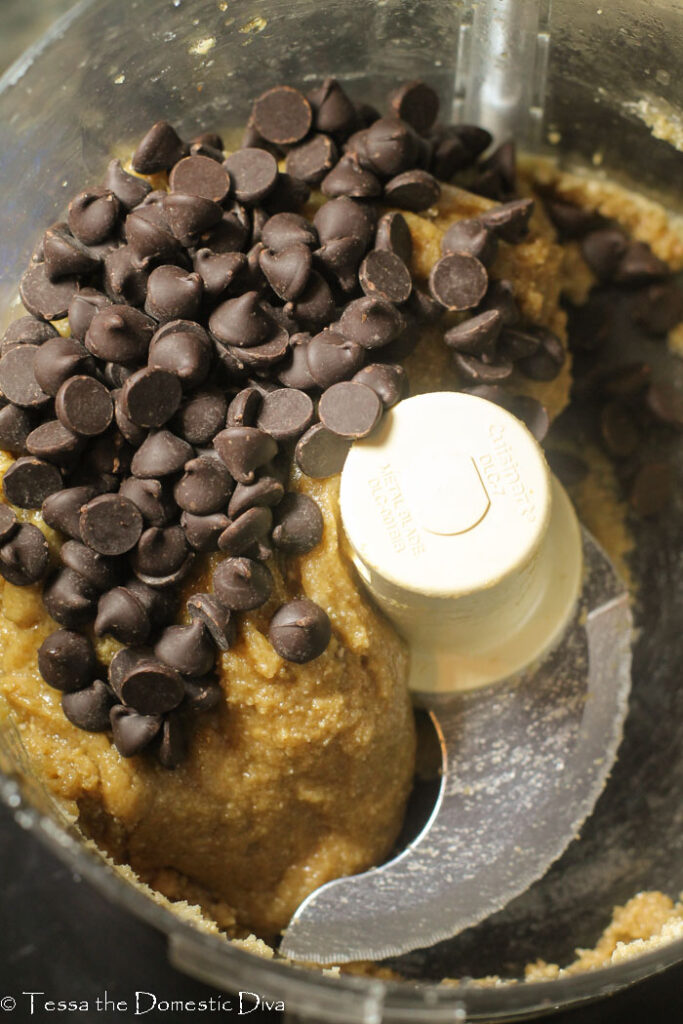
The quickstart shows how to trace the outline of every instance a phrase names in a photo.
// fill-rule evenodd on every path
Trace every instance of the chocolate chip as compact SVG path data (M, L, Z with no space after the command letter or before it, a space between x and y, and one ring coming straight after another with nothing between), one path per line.
M276 86L263 93L255 102L252 109L251 123L264 139L279 146L294 145L306 136L311 127L313 116L310 102L297 90L287 86Z
M136 577L133 577L126 582L126 589L136 597L146 611L152 628L156 629L167 624L173 620L176 614L179 596L177 588L150 586Z
M232 287L236 279L241 280L244 276L247 265L246 255L238 252L214 253L209 248L202 248L195 253L194 262L194 268L203 281L205 297L213 301L223 297L228 290Z
M160 714L144 715L137 713L134 709L120 705L115 705L110 712L110 718L114 744L122 757L129 758L141 753L155 738L161 729L164 722Z
M433 266L429 278L430 291L436 300L449 310L461 311L472 308L480 303L484 297L488 284L488 277L485 267L476 257L464 252L453 252L444 256Z
M68 210L68 226L73 235L86 246L94 246L111 237L115 232L119 223L120 205L114 193L102 188L98 188L82 192L70 202Z
M262 228L261 239L267 248L276 253L291 246L301 244L311 247L317 246L318 242L317 231L305 218L295 213L282 212L269 217Z
M628 244L613 273L613 279L616 283L624 285L645 283L668 276L669 269L666 263L656 257L647 243L638 241L632 241Z
M377 393L385 409L390 408L406 395L408 387L407 377L402 364L384 363L375 363L364 367L353 376L352 381L368 386Z
M113 407L110 393L103 384L91 377L79 375L71 377L60 386L55 402L55 410L60 423L71 432L88 437L99 435L107 429L113 419Z
M247 387L238 392L231 401L227 411L226 426L255 426L262 399L262 393L255 387Z
M224 150L224 143L221 135L213 131L206 131L194 136L190 141L190 146L205 146L220 151Z
M343 335L365 349L372 349L385 346L396 338L405 326L405 322L398 311L389 303L379 297L370 296L348 303L338 324Z
M439 100L435 90L422 81L411 81L394 90L389 97L390 105L396 116L407 122L421 135L426 135L432 127L436 119L439 108Z
M181 715L177 712L170 712L163 719L160 742L156 750L156 754L160 764L167 770L175 770L184 761L187 754L187 736Z
M109 164L105 175L104 184L105 188L114 194L123 208L129 211L143 201L151 190L150 184L142 178L132 175L123 170L120 160L114 158Z
M479 214L479 220L500 238L509 243L516 244L522 241L528 232L529 221L534 208L534 199L526 198L508 202Z
M103 274L103 285L109 299L117 303L123 303L135 306L142 306L145 300L149 271L146 265L141 265L130 246L125 245L105 256Z
M333 239L355 236L361 239L366 248L370 243L375 230L377 219L375 211L372 207L359 203L348 197L341 197L323 204L316 212L313 222L321 243L325 244ZM265 242L270 245L269 241L264 238Z
M307 495L289 491L278 505L275 516L275 525L272 531L273 545L288 554L304 554L314 549L320 543L323 533L323 518L318 504Z
M424 210L434 205L438 201L440 194L440 187L438 181L428 172L417 168L400 174L390 179L386 184L384 190L385 202L400 208L416 212Z
M680 289L674 282L662 284L653 284L638 291L631 308L633 319L648 332L657 335L665 335L676 326L683 318L683 294Z
M234 556L248 553L255 543L267 537L272 525L272 514L269 508L262 506L251 508L244 512L227 526L218 539L218 546L221 551Z
M282 500L284 493L283 483L271 476L263 476L253 484L238 483L229 502L228 511L229 516L234 519L248 509L257 506L275 506Z
M104 494L90 500L81 510L79 522L81 537L84 543L101 554L112 556L121 555L132 549L139 540L143 527L142 515L136 505L129 499L117 494Z
M632 416L626 406L621 403L614 401L604 406L600 415L600 426L602 438L609 453L617 458L624 458L633 454L637 448L640 440L640 435Z
M359 280L362 288L366 295L373 297L377 296L389 302L398 303L406 302L413 286L410 274L405 264L400 257L385 249L373 249L365 258L361 264L359 272Z
M502 333L499 349L500 355L514 362L528 358L538 352L541 342L539 334L536 330L524 328L505 328Z
M29 453L54 464L58 466L67 467L73 466L75 458L83 448L83 440L57 420L47 420L31 431L26 440L26 447Z
M228 516L221 512L200 516L183 511L180 522L187 540L191 547L198 551L216 551L218 547L218 537L229 524Z
M48 228L43 237L43 248L46 272L51 281L56 281L64 277L92 274L97 269L99 262L80 241L74 238L68 230L58 227Z
M588 231L597 226L596 222L598 218L595 212L563 199L555 198L544 200L545 209L554 225L558 231L562 240L579 238Z
M49 400L49 396L42 390L35 376L35 362L40 351L38 345L24 344L10 349L0 359L0 389L7 400L16 405L28 408L36 408L44 404Z
M129 250L133 253L138 266L148 269L153 263L171 263L178 258L179 244L160 205L143 205L136 208L125 218L125 232Z
M488 400L502 407L510 412L524 423L535 438L540 443L546 436L550 422L547 410L539 401L530 396L512 394L504 388L495 384L483 384L463 389L465 393Z
M37 351L33 364L33 372L36 382L45 394L55 396L64 382L75 374L86 373L95 367L93 359L79 342L71 338L56 337L48 339Z
M683 428L683 395L678 387L664 383L653 383L648 390L646 398L646 406L658 421L677 428Z
M510 140L500 144L487 159L480 163L477 177L472 185L472 190L487 197L500 200L506 198L515 191L516 181L516 146L514 141Z
M199 324L184 320L174 320L165 324L156 332L150 344L148 356L148 366L166 371L177 377L185 388L192 388L203 382L209 372L212 359L212 347L208 334Z
M351 340L337 331L328 328L311 339L306 349L308 368L316 384L322 387L326 387L351 377L361 367L364 356L363 348L355 340Z
M133 457L131 468L133 475L137 477L161 477L180 472L186 463L193 455L192 447L184 441L165 429L161 429L150 434L137 451Z
M31 418L25 410L13 405L6 405L0 409L0 448L15 455L22 455L28 452L26 445L27 439L32 429L32 423Z
M416 137L410 125L396 117L384 117L374 122L367 131L365 148L368 157L377 173L387 178L391 178L409 169L414 163L418 149Z
M447 345L455 350L489 360L493 360L502 324L502 318L499 310L490 310L471 317L451 328L444 334L444 340Z
M286 441L296 439L312 423L314 412L313 403L308 395L296 389L283 388L268 393L263 398L257 424L259 428L269 434L277 441Z
M140 599L128 587L115 587L102 595L99 599L97 613L93 627L96 636L110 635L120 642L129 645L143 643L149 635L151 626L148 613Z
M94 355L103 360L124 364L138 364L146 360L149 344L156 327L152 319L133 307L124 305L116 305L103 309L94 316L85 337L85 347Z
M335 303L329 286L322 276L315 271L311 271L306 286L296 300L287 304L284 310L290 312L302 330L309 331L318 330L333 318L335 311Z
M423 323L431 325L438 323L444 313L443 307L426 291L418 286L414 285L411 294L405 307L406 311L413 316L418 323Z
M16 531L18 525L18 521L15 513L7 504L0 504L0 544L6 542Z
M309 94L308 98L313 108L315 127L320 131L334 133L343 133L351 129L356 119L356 112L353 104L337 80L328 76L321 84Z
M298 599L281 606L271 620L268 633L269 640L278 654L286 660L299 664L308 662L320 656L328 646L331 635L331 625L327 613L315 603L307 599Z
M312 185L319 184L334 165L338 157L337 149L333 141L327 134L315 134L304 142L288 151L286 162L286 169L289 174Z
M183 477L174 485L174 498L180 508L195 515L206 515L220 510L226 506L234 486L233 481L227 469L219 459L199 457L191 460L185 464Z
M65 693L69 693L83 689L92 681L96 670L95 652L89 640L80 633L66 629L59 629L48 636L42 643L38 650L38 666L44 680L51 686Z
M494 384L506 379L512 375L513 365L510 361L500 360L493 364L481 360L474 356L459 352L454 352L453 361L455 367L467 381L475 383L487 383Z
M183 565L189 552L183 531L179 526L168 526L164 528L150 527L143 532L132 555L132 566L136 575L145 579L149 577L156 579L172 575Z
M111 430L92 439L86 451L86 464L89 469L100 477L107 475L120 476L129 472L133 450L123 437L118 430ZM107 487L110 491L116 488L116 482L113 487Z
M198 273L190 273L179 267L171 265L164 265L153 270L149 277L145 302L145 312L160 322L164 322L182 319L195 320L199 315L203 293L203 281Z
M53 619L62 625L70 629L84 625L92 618L97 599L97 592L93 586L78 573L71 569L65 568L56 572L46 583L43 590L42 599L44 606Z
M264 431L251 427L229 427L217 434L213 441L214 447L236 481L246 484L253 483L255 471L266 464L277 453L277 442Z
M379 421L382 411L382 403L376 392L367 386L351 381L345 381L333 385L324 392L319 403L319 416L326 428L339 436L352 440L367 436Z
M316 423L300 438L295 450L295 460L302 472L311 477L321 478L330 476L341 471L350 447L351 442L331 432L321 423Z
M170 492L163 481L151 478L141 479L129 476L121 485L119 493L124 497L132 501L137 506L146 522L153 526L161 527L167 525L173 518L176 513L175 503Z
M133 169L139 173L149 175L171 168L185 154L185 146L171 125L166 121L162 120L154 124L143 137L134 153L132 160Z
M38 458L28 456L19 458L6 471L2 481L3 491L8 502L21 508L38 509L48 496L61 489L63 485L61 473L57 467Z
M196 155L186 157L175 164L169 176L169 183L171 191L197 196L220 203L226 198L230 190L231 182L230 176L225 167L215 160L205 156Z
M48 525L69 537L80 540L80 512L82 507L99 493L95 486L75 486L53 493L44 500L42 507L42 515L44 520Z
M172 417L179 407L182 399L182 387L179 379L175 374L154 366L149 366L135 372L125 381L121 390L121 402L124 413L134 424L146 428L160 427Z
M484 225L481 219L473 218L459 221L449 227L442 239L441 250L444 255L453 252L465 252L477 257L488 269L495 258L498 246L496 237L490 229Z
M629 497L630 504L638 516L647 517L654 516L664 510L670 500L672 491L672 475L670 467L666 462L649 462L642 466L636 476Z
M278 177L277 163L274 157L263 149L253 148L246 148L235 151L225 160L224 167L229 173L233 186L233 194L239 202L249 204L258 203L271 193L276 184Z
M273 323L260 306L260 298L257 291L248 291L238 297L224 301L214 310L209 319L209 327L212 333L217 339L225 344L248 347L258 345L265 341L273 331Z
M126 415L122 407L121 398L121 393L120 389L111 392L111 396L114 401L114 415L117 427L121 434L132 446L137 447L142 444L147 435L147 431L143 428L133 423Z
M196 680L184 679L185 697L183 707L191 711L202 713L216 709L222 702L222 688L212 675L204 678Z
M378 221L375 239L375 250L387 250L401 259L406 266L410 265L412 254L412 239L410 230L404 217L399 213L394 211L384 214Z
M88 547L75 540L69 540L63 544L60 550L60 558L65 567L72 569L81 576L97 590L102 591L109 589L117 584L119 577L119 567L116 561L107 558L97 553Z
M47 542L41 531L32 524L22 523L14 533L0 547L0 574L9 582L16 586L26 586L38 582L44 575L48 566L49 554Z
M267 567L261 563L245 557L227 558L218 565L213 574L213 585L218 600L227 608L237 611L251 610L265 603L270 596L273 588L273 579Z
M195 393L188 398L178 411L173 422L174 430L185 440L193 445L207 445L224 425L226 420L227 406L227 401L223 393L219 391L208 390Z
M268 282L277 295L285 301L291 301L297 298L305 288L311 271L312 258L310 249L305 245L298 243L274 253L267 249L261 251L259 257L259 264Z
M212 228L202 234L199 241L203 247L208 248L215 253L237 252L244 247L248 241L251 228L250 219L244 207L237 203L233 203L224 213L220 221Z
M378 177L372 171L362 167L358 161L349 155L342 157L323 179L320 185L321 193L331 198L347 197L364 199L381 196L382 192L382 186Z
M64 694L61 701L62 709L66 718L76 727L89 732L104 732L110 728L110 711L115 702L113 695L105 683L101 680L95 680L91 685L75 692Z
M515 326L520 321L520 312L515 298L512 284L506 280L494 280L490 282L485 296L479 307L484 312L495 308L501 314L503 327Z
M191 596L187 602L187 608L190 618L203 624L218 648L224 651L229 649L234 641L236 634L235 620L229 609L223 607L212 594L198 593Z
M316 383L309 370L307 354L307 347L312 337L306 332L291 335L289 342L289 349L288 356L277 366L278 381L287 387L303 390L309 390L317 387Z
M11 348L21 344L31 344L40 345L47 340L58 336L58 333L51 323L37 319L33 316L23 316L9 324L2 337L1 351L3 355Z
M519 360L516 365L529 379L547 381L555 379L561 370L566 358L566 352L560 339L552 332L540 324L528 329L540 336L540 345L536 353L528 358Z
M350 295L357 291L357 272L359 263L365 251L365 246L360 238L353 236L345 238L332 239L326 243L314 252L315 263L321 270L324 276L340 289L346 295Z
M581 251L584 259L590 268L600 280L608 280L612 278L627 248L627 238L620 229L612 228L601 228L586 235L581 242Z

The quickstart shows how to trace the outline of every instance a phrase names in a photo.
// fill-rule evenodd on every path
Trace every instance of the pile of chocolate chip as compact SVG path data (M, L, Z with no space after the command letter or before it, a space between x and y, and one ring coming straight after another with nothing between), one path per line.
M188 712L215 708L221 693L213 671L217 650L227 650L235 636L235 614L262 606L272 594L271 554L305 554L322 539L322 516L314 500L286 489L293 461L309 476L326 477L340 470L352 440L368 435L407 388L401 359L415 347L421 322L435 323L445 310L460 314L444 335L458 368L473 390L513 408L542 436L548 419L539 403L515 399L494 387L517 368L532 378L552 379L564 361L561 343L546 329L522 323L509 283L488 278L499 241L517 243L526 233L532 201L514 199L514 152L508 144L481 160L491 136L474 126L439 127L437 95L424 83L411 83L391 93L389 116L355 104L332 78L307 97L289 86L275 87L256 99L243 146L225 158L221 137L208 132L186 144L166 121L157 123L145 135L132 158L133 171L149 176L168 172L168 192L110 162L103 185L80 192L69 204L67 219L48 228L21 281L21 297L30 315L11 325L3 338L0 362L0 446L18 457L2 480L5 498L13 507L42 510L43 520L67 538L44 584L43 603L60 627L41 646L38 665L46 681L63 692L63 711L76 726L93 731L109 729L123 757L150 747L166 768L182 761ZM449 230L426 289L411 279L411 233L402 214L383 205L421 212L439 199L439 182L463 171L470 186L506 202ZM324 610L303 597L274 612L268 638L281 657L300 664L320 656L330 640L330 622ZM34 584L49 572L48 548L40 531L4 507L0 519L0 572L15 585ZM225 554L213 573L213 592L195 594L186 602L191 625L175 625L181 591L200 552ZM96 661L89 627L124 644L106 672ZM329 199L310 219L300 213L314 185ZM69 338L51 324L68 316Z

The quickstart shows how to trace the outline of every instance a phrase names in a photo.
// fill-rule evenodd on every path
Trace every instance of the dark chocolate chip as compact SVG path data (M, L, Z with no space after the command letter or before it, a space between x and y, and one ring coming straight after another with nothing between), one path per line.
M400 304L408 300L412 287L412 280L407 267L400 257L385 249L375 249L370 251L361 264L359 271L359 280L362 288L366 295L372 297L376 296L389 302Z
M164 528L150 527L143 532L132 555L132 564L135 574L139 576L159 578L174 574L182 566L189 552L183 531L179 526L168 526Z
M27 439L32 429L32 420L26 410L10 404L0 408L0 448L14 455L24 455L28 453L28 449L26 445Z
M68 226L73 235L86 246L94 246L111 237L117 229L119 221L120 204L113 192L103 188L98 188L79 193L69 204L68 213Z
M60 550L60 557L64 566L73 570L81 576L97 590L102 591L109 589L117 584L119 577L119 568L118 563L99 554L76 540L69 540L64 543Z
M58 491L52 494L45 499L42 506L42 516L46 523L53 528L76 540L80 540L80 511L85 504L97 495L98 491L95 486L75 486Z
M275 515L275 525L272 531L272 541L277 548L288 554L304 554L314 549L320 543L323 533L323 517L319 506L313 499L304 494L289 492L278 505Z
M453 361L455 367L467 381L475 383L487 383L494 384L506 379L512 375L513 365L510 361L499 360L494 364L484 361L474 356L459 352L454 352Z
M265 465L277 452L277 442L265 432L254 427L229 427L217 434L213 441L213 445L235 480L248 485L254 481L255 471Z
M213 301L223 297L236 281L240 281L244 276L247 265L247 257L242 253L237 252L215 253L207 248L201 248L194 255L194 268L203 281L205 297Z
M639 241L630 241L627 246L617 265L613 274L613 280L617 283L623 285L641 284L666 277L669 273L669 268L665 262L656 257L647 243Z
M356 340L352 340L335 330L327 329L311 339L306 348L306 352L309 371L315 382L321 387L327 387L353 376L363 364L364 350Z
M160 205L150 205L137 206L126 218L125 231L128 247L134 256L138 266L148 268L154 263L171 263L178 258L179 244Z
M163 265L153 270L149 277L144 309L146 313L162 323L180 319L195 320L199 315L203 294L203 283L199 274L194 272L190 273L180 267L172 265Z
M348 155L342 157L323 179L320 186L323 195L333 198L346 197L366 199L380 196L382 192L382 186L379 179L373 171L363 168L357 160Z
M177 611L179 596L177 588L160 588L150 586L134 576L126 582L126 587L140 602L146 611L153 630L166 625L174 619Z
M227 407L227 399L221 391L215 390L207 390L191 394L183 404L178 411L173 422L174 429L184 440L193 445L207 445L224 425L226 421Z
M500 334L502 323L502 318L499 310L490 310L471 317L451 328L444 334L444 341L450 347L458 351L492 361L495 353L497 340Z
M13 347L0 358L0 389L5 398L14 405L29 408L36 408L46 403L49 399L49 395L42 390L35 376L35 363L41 347L30 344L24 344Z
M433 266L429 278L429 286L432 294L446 309L458 311L470 309L478 305L485 296L488 284L488 277L485 266L475 257L465 252L453 252L444 256Z
M482 311L497 309L501 315L503 327L515 326L520 321L520 311L514 295L513 285L508 280L494 280L490 282L485 296L479 307Z
M108 475L120 476L129 473L133 449L125 440L118 430L114 429L91 440L86 450L86 464L90 470L99 476Z
M9 582L16 586L26 586L38 582L44 575L48 566L49 554L47 542L41 531L34 524L22 523L0 547L0 574Z
M418 323L423 323L431 325L438 323L444 313L443 307L425 290L414 285L412 291L405 308L408 313L413 316Z
M218 546L221 551L233 556L243 555L249 552L252 547L256 542L264 540L268 535L272 525L272 514L269 508L262 506L248 509L227 526L218 539Z
M263 398L256 426L268 433L277 441L288 441L297 438L312 423L314 412L313 401L302 391L289 388L283 388L268 393Z
M110 711L116 700L107 685L101 680L96 680L89 686L76 692L64 694L61 701L62 709L66 718L76 727L89 732L104 732L110 728Z
M545 209L563 240L579 238L590 230L596 227L598 218L595 212L563 199L554 198L544 200Z
M240 203L255 204L262 200L271 193L276 184L278 177L277 163L274 157L263 149L253 148L246 148L235 151L224 161L224 166L233 182L233 194Z
M508 202L479 214L479 220L500 238L509 243L516 244L522 241L528 232L529 221L534 208L534 199L525 198Z
M307 331L317 331L331 320L335 312L335 302L328 284L320 274L315 271L311 271L306 286L297 299L285 306L285 311L290 312L302 330Z
M408 386L407 377L402 364L384 363L375 363L364 367L353 376L352 381L368 386L377 393L385 409L392 407L407 394Z
M564 347L560 339L551 331L540 324L526 330L533 330L540 338L540 345L535 354L525 359L519 360L516 365L524 375L534 380L550 381L556 378L564 365L566 354Z
M117 426L122 435L129 443L135 447L141 446L147 435L147 431L143 428L135 424L128 418L123 410L121 402L121 392L119 390L111 393L114 400L114 413Z
M581 242L581 251L584 259L590 268L601 280L605 281L612 278L627 249L627 238L621 230L616 228L601 228L586 235Z
M123 554L135 547L143 530L143 520L140 511L131 500L116 494L104 494L90 500L81 510L79 522L81 537L84 543L100 554L114 556Z
M602 439L609 453L613 456L619 458L625 458L634 454L640 441L640 434L633 417L626 406L622 403L614 401L603 406L600 415L600 426Z
M379 297L368 296L349 303L346 307L339 322L339 328L344 336L363 348L368 349L383 347L398 337L406 323L400 313L389 303Z
M150 341L156 328L156 324L152 319L133 307L124 305L106 307L94 316L85 337L85 347L94 355L103 360L124 364L138 364L146 360Z
M142 178L130 174L122 169L120 160L114 158L108 166L104 181L105 188L114 194L123 208L129 211L143 201L151 190L150 184Z
M277 366L278 381L287 387L303 390L309 390L317 387L316 383L309 370L307 355L307 346L311 339L311 335L305 332L290 336L288 356Z
M206 712L216 709L222 702L222 688L212 675L201 679L184 679L185 693L183 708L195 712Z
M393 211L383 215L378 221L374 247L378 250L388 250L400 258L406 266L410 265L412 254L412 239L410 230L404 217L400 213Z
M29 266L20 280L20 295L24 306L29 313L46 320L57 320L66 316L70 302L79 289L79 283L77 277L63 277L54 282L50 280L45 263L36 263Z
M66 380L76 374L82 374L94 369L94 361L82 344L72 338L56 337L48 340L38 349L33 364L33 372L36 382L45 394L56 396L60 388Z
M230 190L231 182L230 176L226 168L215 160L205 156L196 155L186 157L175 164L169 176L169 184L172 192L184 193L221 203L227 196Z
M3 491L8 502L21 508L38 509L49 495L62 489L63 483L61 473L57 467L38 458L27 456L17 459L5 472L2 483Z
M72 467L76 457L83 448L83 440L57 420L47 420L31 431L26 440L26 447L30 454L62 467Z
M48 228L43 237L43 248L46 272L51 281L56 281L65 277L91 274L96 270L100 261L94 257L83 244L73 237L69 231L60 227Z
M137 506L146 522L152 526L160 527L165 526L173 519L176 512L175 504L169 489L163 481L151 478L144 478L128 477L121 485L119 493L124 497L130 500Z
M465 252L477 257L488 269L495 258L498 246L496 237L490 229L484 225L481 219L477 218L460 220L451 225L443 236L441 244L441 253L446 254L453 252Z
M251 610L265 603L271 595L273 587L273 580L269 569L261 563L245 557L227 558L218 565L213 574L213 584L216 596L223 605L231 610L242 611Z
M143 137L134 153L132 160L133 169L139 173L149 175L171 168L186 152L185 146L172 126L166 121L162 120L154 124Z
M185 464L183 477L174 485L174 498L180 508L195 515L206 515L217 512L226 506L233 489L233 481L227 469L219 459L201 457L190 460Z
M283 212L269 217L262 228L261 239L265 246L273 252L279 252L293 245L301 244L311 247L318 246L318 237L316 229L303 217L295 213Z
M38 650L38 666L44 680L51 686L65 693L69 693L81 690L93 681L96 670L96 656L91 642L82 634L68 629L59 629L48 636L42 643Z
M341 471L350 447L351 442L331 432L321 423L316 423L300 438L295 450L295 459L300 469L307 475L312 477L321 478L330 476Z
M214 551L218 549L218 537L229 524L228 516L221 512L200 516L183 511L180 522L187 540L191 547L198 551Z
M187 734L182 715L177 712L170 712L164 716L159 744L156 750L158 761L166 770L175 770L186 759L188 746Z
M273 331L273 322L261 308L258 292L250 290L235 298L224 301L212 313L209 320L209 327L212 333L217 339L225 344L248 347L262 344Z
M17 345L26 344L42 345L47 340L58 336L58 332L50 322L37 319L33 316L27 315L11 322L3 334L1 346L1 354L5 354L9 349Z
M314 252L315 262L325 277L338 287L346 295L350 295L357 291L357 273L359 264L366 248L362 240L354 236L344 238L332 239L326 243Z
M97 590L78 573L68 567L56 572L46 583L43 589L42 600L47 611L59 624L71 629L84 625L93 617L97 599Z
M188 247L196 245L200 237L221 222L224 211L219 204L209 199L183 193L169 193L164 197L163 206L163 211L172 233L181 244Z
M265 249L261 251L259 257L259 265L272 289L283 301L291 301L297 298L305 288L311 271L312 259L310 248L303 244L298 243L275 252Z
M115 587L102 595L99 599L97 613L94 624L94 631L96 636L110 635L120 642L128 645L144 643L150 632L150 621L148 613L140 599L127 587Z
M60 386L55 402L55 412L61 424L75 434L89 437L101 434L109 427L113 417L113 407L110 392L104 385L92 377L80 375L71 377Z
M537 330L524 328L505 328L502 333L499 350L501 356L514 362L528 358L538 352L541 341Z
M396 116L407 122L418 132L422 135L426 135L432 127L435 121L439 110L439 99L434 89L422 81L411 81L394 90L389 97L390 105Z
M271 476L263 476L253 484L238 483L229 502L228 511L229 516L234 519L250 508L258 506L275 506L282 500L284 493L283 483Z
M115 250L106 256L104 262L103 285L109 299L117 303L123 303L133 306L142 306L145 300L149 271L145 265L141 265L130 246L125 245ZM85 333L80 337L85 337Z
M413 169L402 173L390 179L386 184L384 190L384 198L387 203L411 211L421 211L427 209L437 203L440 196L440 187L436 178L425 170Z
M316 212L313 223L322 245L334 239L355 236L361 239L365 247L369 245L373 237L377 220L376 212L372 207L355 201L347 197L341 197L323 204Z
M344 381L333 385L324 392L319 403L319 413L320 419L327 429L341 437L352 440L367 436L379 421L382 411L382 403L376 392L365 385L350 381Z
M200 237L199 244L215 253L221 254L240 251L247 243L250 233L250 221L242 215L247 213L239 204L234 204L231 208L224 213L221 219L214 227L203 233Z
M187 602L187 608L190 618L203 624L217 647L223 651L228 650L234 641L236 633L235 621L230 610L222 606L212 594L198 593L191 596Z
M193 450L190 445L167 430L161 429L150 434L137 451L133 457L131 468L133 475L137 477L161 477L180 472L186 463L193 455Z
M177 377L185 388L193 388L202 382L209 373L212 359L212 344L206 331L196 322L179 319L164 324L153 337L148 351L148 365L171 373Z
M135 372L125 381L121 390L121 401L123 412L136 425L146 428L160 427L172 417L179 407L182 399L182 388L179 378L172 372L153 366L149 366Z
M0 504L0 544L4 543L16 532L18 525L18 521L15 513L7 504Z
M313 108L315 126L319 131L334 133L344 133L351 129L356 119L356 112L352 102L337 80L328 76L316 89L309 93L308 98Z
M297 663L306 663L320 656L328 646L331 636L331 625L327 613L318 605L307 599L298 599L281 606L276 612L270 623L268 634L270 642L278 654L286 660Z
M129 758L141 753L155 738L162 728L163 720L162 716L157 714L145 715L137 713L134 709L120 705L115 705L110 712L110 718L114 744L122 757Z
M368 157L377 173L387 178L391 178L408 170L413 166L418 150L417 140L414 132L409 124L397 117L383 117L373 123L367 131L365 149Z
M259 134L266 140L279 146L293 145L302 140L308 133L311 127L313 118L311 103L297 90L288 86L276 86L263 93L255 102L252 109L251 122Z

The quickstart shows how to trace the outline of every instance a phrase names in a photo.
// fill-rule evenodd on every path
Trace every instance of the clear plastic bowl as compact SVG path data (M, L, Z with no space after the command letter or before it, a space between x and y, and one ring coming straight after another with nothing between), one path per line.
M345 976L333 977L252 955L186 924L115 874L68 826L28 766L16 731L6 718L0 729L0 794L22 827L32 830L76 870L118 904L167 934L170 959L182 970L227 990L247 986L317 1021L392 1022L421 1020L425 1024L463 1019L514 1019L604 995L683 959L682 940L616 966L549 982L485 988L464 982L456 989L437 985L441 976L515 975L527 958L570 961L574 946L592 944L610 917L612 907L642 889L661 888L673 895L683 888L680 805L683 792L683 699L679 682L683 661L680 514L652 538L643 533L639 546L640 575L650 573L639 617L643 628L635 660L634 701L620 762L582 837L540 883L491 921L436 949L412 955L395 965L411 979L403 983ZM436 0L82 0L0 79L0 188L0 299L7 308L35 241L84 180L98 181L114 143L131 142L157 118L168 118L184 133L242 125L254 97L279 80L304 86L328 73L345 80L357 97L377 101L394 81L424 77L439 89L445 114L461 108L461 83L456 74L457 47L467 40L473 4ZM642 116L655 101L680 118L683 107L683 7L653 0L596 4L564 0L540 4L539 38L526 145L562 153L564 161L591 166L676 206L682 160L680 152L652 135ZM669 559L656 559L658 549L674 552Z

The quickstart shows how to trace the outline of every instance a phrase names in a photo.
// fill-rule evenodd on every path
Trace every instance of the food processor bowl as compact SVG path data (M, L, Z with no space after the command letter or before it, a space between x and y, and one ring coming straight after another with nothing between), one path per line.
M683 888L683 688L679 687L683 657L683 519L679 485L677 501L653 524L635 525L634 574L639 581L632 703L617 766L583 832L544 878L495 917L435 947L406 955L389 964L407 980L326 975L281 961L263 959L188 924L118 875L79 835L34 776L10 716L0 707L0 793L19 825L34 832L78 872L118 904L167 934L171 960L178 968L228 991L246 986L315 1021L379 1022L519 1019L607 994L683 959L683 940L615 965L542 983L520 983L525 964L538 958L566 965L578 946L590 947L611 919L613 908L640 891L660 889L674 898ZM114 147L121 153L155 120L166 117L186 136L209 128L238 129L258 93L281 81L307 88L326 74L339 77L356 97L376 103L394 82L422 77L439 89L444 120L467 109L465 62L477 5L459 0L81 0L0 79L0 119L4 140L0 156L0 294L4 320L16 313L16 285L35 242L83 181L98 182ZM522 145L627 184L675 209L682 159L674 143L683 141L683 7L678 0L615 0L602 6L577 0L545 0L534 8L534 70ZM642 358L683 385L683 366L654 343ZM486 988L466 979L496 974L503 983ZM438 984L443 977L460 980L456 987Z

